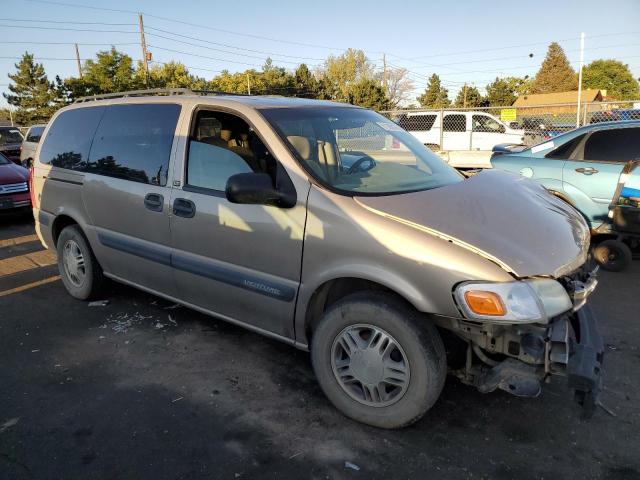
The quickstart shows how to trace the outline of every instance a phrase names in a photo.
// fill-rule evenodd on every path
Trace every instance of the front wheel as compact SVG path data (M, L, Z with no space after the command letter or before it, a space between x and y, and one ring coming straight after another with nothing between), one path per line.
M631 250L626 244L619 240L613 239L609 239L603 241L594 247L593 252L594 257L598 264L605 270L617 272L624 270L632 261L632 254Z
M328 308L313 334L311 352L313 368L321 388L332 403L345 415L355 420L380 428L399 428L415 422L433 405L441 393L446 375L446 358L444 346L437 329L417 312L400 300L386 293L354 293Z

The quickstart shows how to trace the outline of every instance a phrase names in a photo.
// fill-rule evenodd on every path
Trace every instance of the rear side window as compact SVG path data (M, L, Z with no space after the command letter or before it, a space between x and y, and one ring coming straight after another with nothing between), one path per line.
M443 127L444 131L453 132L466 132L466 116L462 114L449 114L444 117Z
M171 149L177 122L180 112L180 106L175 104L135 104L133 105L115 105L107 107L94 139L86 171L92 173L161 186L166 186Z
M401 116L398 120L398 124L405 130L410 131L429 131L433 126L435 122L436 118L435 113L430 115L410 115L412 116L405 115Z
M25 140L28 142L33 142L38 143L40 140L45 127L41 126L37 126L39 127L34 127L30 128L27 134L27 136Z
M45 138L40 152L39 159L41 163L74 170L85 170L89 152L94 134L104 111L105 107L86 107L62 112L54 121Z
M584 159L598 161L626 162L635 159L640 159L640 128L624 128L618 129L594 132L586 141L584 149Z

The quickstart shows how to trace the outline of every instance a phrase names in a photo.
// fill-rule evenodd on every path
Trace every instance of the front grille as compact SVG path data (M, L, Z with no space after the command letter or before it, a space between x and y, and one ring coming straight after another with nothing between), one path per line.
M8 184L0 185L0 195L27 192L28 188L27 182L21 182L23 183Z

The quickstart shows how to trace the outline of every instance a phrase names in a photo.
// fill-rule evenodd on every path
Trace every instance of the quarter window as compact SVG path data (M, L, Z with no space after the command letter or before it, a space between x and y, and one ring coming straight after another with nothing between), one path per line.
M462 114L449 114L444 117L443 126L444 131L449 132L466 132L466 116Z
M75 170L85 170L94 133L104 112L105 107L87 107L64 111L53 122L44 140L39 157L41 163L63 168Z
M180 111L180 106L175 104L136 104L134 105L114 105L107 108L96 132L86 170L88 172L144 183L166 186L171 149L176 126Z
M41 126L37 126L29 129L26 139L27 142L31 142L38 143L40 140L45 127Z

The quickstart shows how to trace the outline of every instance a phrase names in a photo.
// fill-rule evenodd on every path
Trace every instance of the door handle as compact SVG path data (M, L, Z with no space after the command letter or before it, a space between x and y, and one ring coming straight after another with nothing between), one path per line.
M595 174L599 172L597 169L590 167L581 167L575 169L576 172L581 173L585 175L590 175Z
M162 212L163 208L164 200L162 195L154 193L150 193L145 196L144 203L145 207L150 210L157 212Z
M174 215L186 218L191 218L195 216L196 210L195 204L191 201L186 199L180 198L176 198L173 205L173 213Z

